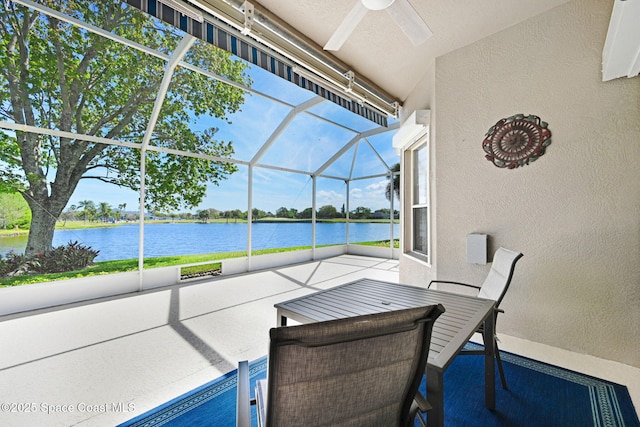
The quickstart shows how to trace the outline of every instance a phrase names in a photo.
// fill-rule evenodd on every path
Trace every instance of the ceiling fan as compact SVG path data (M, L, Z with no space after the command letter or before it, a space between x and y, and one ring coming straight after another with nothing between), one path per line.
M323 48L326 50L336 51L340 49L343 44L359 23L364 17L368 11L386 10L402 30L415 47L422 43L432 36L432 32L416 11L407 0L358 0L354 6L341 23Z

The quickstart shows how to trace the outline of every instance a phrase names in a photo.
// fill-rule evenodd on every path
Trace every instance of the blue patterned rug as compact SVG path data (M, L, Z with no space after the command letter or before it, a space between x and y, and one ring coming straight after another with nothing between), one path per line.
M613 383L501 351L509 390L502 390L497 376L496 399L496 411L490 411L484 407L483 357L467 356L458 357L445 372L445 425L450 426L551 426L640 427L640 422L626 387ZM235 427L236 375L234 371L120 425L119 427L200 426ZM251 391L257 378L265 378L268 360L264 357L250 363ZM466 347L481 348L473 343ZM252 425L256 425L254 409Z

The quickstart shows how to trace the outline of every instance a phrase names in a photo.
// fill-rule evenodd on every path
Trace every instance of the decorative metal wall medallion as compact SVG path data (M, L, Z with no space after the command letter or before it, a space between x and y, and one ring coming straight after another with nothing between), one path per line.
M518 114L513 116L499 120L486 134L482 145L485 152L485 157L497 167L513 169L530 163L536 160L545 153L545 148L551 144L551 133L546 122L542 121L538 116Z

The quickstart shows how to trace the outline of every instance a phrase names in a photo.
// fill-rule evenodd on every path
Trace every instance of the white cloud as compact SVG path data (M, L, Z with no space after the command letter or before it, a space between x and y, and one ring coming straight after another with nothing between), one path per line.
M367 191L375 193L378 193L386 191L386 189L388 181L387 180L383 180L369 185L366 188Z
M338 206L342 205L345 201L344 195L333 190L329 191L321 190L317 192L317 203L319 206L328 205Z
M350 205L350 209L355 209L355 207L362 206L368 207L374 209L385 208L389 208L389 203L386 199L385 192L386 194L387 180L383 179L373 182L371 180L369 184L362 187L356 187L351 189L350 194L351 200ZM353 184L357 182L364 183L361 181L357 181Z
M350 197L356 199L362 199L363 197L363 192L361 188L352 188L350 192Z
M378 200L386 200L386 189L389 181L385 179L369 185L365 187L367 194L367 198Z

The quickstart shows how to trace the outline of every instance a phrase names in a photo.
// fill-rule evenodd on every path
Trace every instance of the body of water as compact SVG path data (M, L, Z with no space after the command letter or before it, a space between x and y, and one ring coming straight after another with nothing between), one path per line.
M145 257L198 254L247 250L247 223L176 223L174 224L146 224L144 230ZM114 227L81 229L75 230L55 230L53 246L59 246L75 241L100 251L96 261L102 261L138 258L139 228L138 223ZM252 246L253 250L302 246L312 246L312 223L254 223L252 229ZM349 223L349 243L358 242L388 240L390 236L390 225L386 223ZM344 244L346 240L346 223L316 223L316 245ZM12 237L0 237L0 254L4 255L12 250L17 253L23 253L27 242L27 236L14 236ZM399 224L394 224L394 239L399 237Z

